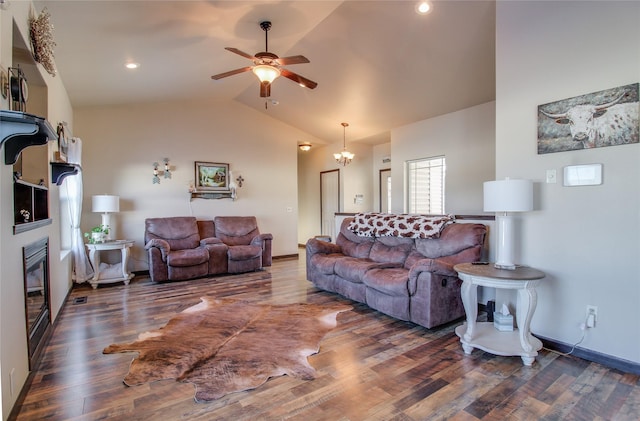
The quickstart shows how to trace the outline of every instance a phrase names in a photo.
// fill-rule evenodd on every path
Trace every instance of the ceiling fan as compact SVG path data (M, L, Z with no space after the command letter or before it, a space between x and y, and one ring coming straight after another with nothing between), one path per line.
M268 32L272 25L270 21L262 21L259 25L265 33L265 51L257 53L253 56L235 48L229 47L225 47L225 49L249 59L253 61L254 65L241 68L218 74L211 76L212 79L217 80L240 73L251 71L257 76L260 81L260 97L266 98L270 96L270 90L272 82L279 76L283 76L297 83L301 86L313 89L317 86L317 83L284 68L282 66L294 64L309 63L308 59L301 55L280 58L275 54L268 52Z

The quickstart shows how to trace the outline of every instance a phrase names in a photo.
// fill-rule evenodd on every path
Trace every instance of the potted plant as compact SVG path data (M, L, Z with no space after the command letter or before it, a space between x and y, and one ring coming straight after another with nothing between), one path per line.
M105 242L106 237L109 232L109 227L102 225L91 228L93 229L89 232L84 233L84 237L87 238L89 243L92 244Z

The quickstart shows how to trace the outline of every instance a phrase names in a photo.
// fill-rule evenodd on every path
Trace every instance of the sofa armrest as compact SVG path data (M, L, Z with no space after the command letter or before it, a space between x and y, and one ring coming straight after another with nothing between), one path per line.
M204 248L210 251L213 250L221 250L228 251L229 247L229 246L222 242L213 242L211 243L207 243L203 244L202 243L200 247Z
M272 234L268 233L264 233L258 235L253 238L252 239L250 245L255 245L262 246L264 242L268 240L272 240L273 238Z
M457 272L453 269L453 265L440 259L434 259L427 258L418 260L410 269L409 276L410 279L415 281L419 276L421 272L428 272L441 275L448 276L457 276Z
M323 241L313 238L312 238L307 241L306 246L306 252L308 256L315 254L325 254L342 253L342 248L335 244L329 242Z
M411 296L418 294L420 290L428 289L432 287L430 285L434 280L436 281L451 277L457 278L457 272L453 269L453 265L438 258L438 259L425 258L417 261L410 269L409 274L408 289Z
M221 239L213 237L209 237L200 240L200 246L212 245L213 244L221 244L223 243Z
M152 248L153 247L159 248L161 252L162 256L162 260L166 262L168 254L169 254L170 250L170 246L168 242L162 239L159 239L155 238L157 239L152 239L145 245L145 249L148 250Z

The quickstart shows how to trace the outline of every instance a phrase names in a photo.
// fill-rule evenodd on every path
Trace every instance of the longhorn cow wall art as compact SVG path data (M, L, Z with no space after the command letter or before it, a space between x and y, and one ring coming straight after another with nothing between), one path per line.
M628 85L574 97L538 106L538 154L542 154L600 147L639 143L639 87L639 83Z

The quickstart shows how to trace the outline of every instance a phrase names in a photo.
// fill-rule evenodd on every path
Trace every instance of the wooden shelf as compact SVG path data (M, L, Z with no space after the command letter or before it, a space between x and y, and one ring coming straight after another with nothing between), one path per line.
M233 199L231 192L190 192L191 197L191 201L192 200L196 198L203 199Z
M31 183L21 180L15 180L14 185L14 234L30 230L52 222L49 218L48 195L48 191L47 187ZM25 218L21 213L22 210L29 212L29 217Z
M37 116L18 111L0 110L0 144L5 144L5 165L11 165L15 164L22 150L29 146L40 145L45 145L48 141L57 139L56 133L47 120Z
M71 164L62 162L51 162L51 169L53 181L56 185L60 186L65 178L69 176L78 174L81 169L79 165L75 164Z

